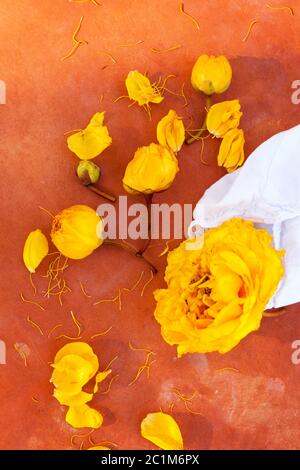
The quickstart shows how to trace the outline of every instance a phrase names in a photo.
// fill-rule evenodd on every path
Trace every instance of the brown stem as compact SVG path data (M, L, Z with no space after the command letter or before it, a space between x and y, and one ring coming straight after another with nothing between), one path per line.
M91 184L87 185L86 186L86 187L95 193L106 199L111 201L114 202L116 201L116 197L112 195L106 193L100 190Z
M113 240L105 239L104 243L115 246L119 247L132 254L137 257L142 258L147 263L154 274L158 272L157 268L145 257L143 252L137 249L133 246L123 240Z
M192 144L194 141L199 140L200 136L207 130L207 113L211 106L211 98L209 95L206 99L206 113L205 118L201 127L199 131L191 137L184 142L187 144Z

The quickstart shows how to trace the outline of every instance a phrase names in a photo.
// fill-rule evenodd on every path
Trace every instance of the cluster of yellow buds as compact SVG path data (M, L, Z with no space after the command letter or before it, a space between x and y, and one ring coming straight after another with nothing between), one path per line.
M213 136L222 139L217 160L219 166L225 167L228 172L232 172L243 164L245 156L244 153L244 145L245 141L243 129L239 129L240 119L242 115L240 103L237 99L218 103L211 106L208 98L207 105L207 113L204 124L199 132L190 141L196 140L206 128ZM232 78L232 69L230 64L226 57L222 56L215 56L201 55L196 62L193 68L191 78L191 82L193 86L197 91L201 91L209 97L214 94L220 94L224 92L229 88Z

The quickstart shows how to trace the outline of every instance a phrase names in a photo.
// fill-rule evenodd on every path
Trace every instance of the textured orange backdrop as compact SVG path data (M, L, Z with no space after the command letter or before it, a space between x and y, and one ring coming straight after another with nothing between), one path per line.
M106 109L106 121L114 143L97 161L103 170L102 185L117 194L124 194L121 181L126 165L137 147L154 141L156 122L172 107L189 123L191 116L197 128L204 113L204 99L192 89L189 81L192 65L200 53L226 54L233 66L233 83L223 98L240 98L244 114L241 125L245 129L247 154L272 134L298 124L300 107L291 104L291 82L300 78L300 6L298 0L288 1L295 11L294 17L286 10L270 10L263 0L191 0L185 2L185 9L199 19L199 31L190 19L180 14L178 0L101 0L101 7L89 2L79 4L65 0L0 0L0 78L7 84L7 105L0 105L1 179L1 298L0 338L7 344L7 365L0 365L0 447L6 449L71 449L70 438L75 432L64 420L65 408L52 398L49 363L64 340L47 339L47 332L58 323L64 324L60 332L76 334L69 315L72 308L83 326L83 338L88 341L92 334L114 326L106 336L91 341L102 365L118 354L112 370L120 376L113 382L110 394L96 396L92 404L104 414L104 425L92 435L96 441L108 440L116 442L121 449L151 449L152 445L140 437L139 424L146 413L164 408L174 401L174 416L181 426L186 449L300 448L299 403L300 366L291 363L291 343L300 337L299 309L297 305L289 308L286 315L275 319L264 319L260 330L249 336L229 354L188 355L181 359L176 358L175 350L162 341L159 327L153 318L154 302L152 293L155 288L163 286L164 257L157 258L162 246L149 250L148 255L160 271L141 298L139 290L124 295L122 312L116 304L92 305L95 299L113 297L119 287L133 285L144 266L142 262L112 247L104 247L80 262L71 262L66 276L73 293L65 296L62 308L55 297L45 301L39 293L45 312L21 301L19 295L22 290L26 298L32 298L32 292L22 260L23 243L28 231L38 227L48 234L51 219L37 207L43 206L55 213L70 205L84 203L96 208L101 200L78 183L74 175L76 159L67 149L64 135L66 131L83 127L94 112ZM196 203L206 188L225 173L216 166L217 141L206 144L204 155L210 166L200 164L200 143L184 148L179 155L180 171L171 189L154 197L155 202ZM178 91L184 81L189 105L183 109L181 97L167 95L162 105L152 105L152 123L139 107L128 108L126 100L114 104L113 100L124 93L124 79L131 69L146 71L156 80L160 75L177 74L168 87ZM139 347L147 347L157 352L149 380L143 375L135 385L128 386L143 358L143 353L129 351L128 340ZM87 40L69 60L61 61L72 45L71 38L82 14L84 18L79 38ZM204 416L189 414L183 403L170 391L173 386L187 395L199 391L190 407ZM27 345L28 367L12 346L17 342ZM151 48L164 49L181 43L182 48L172 52L154 53ZM42 336L26 320L27 315L41 326L46 335ZM40 291L43 283L44 262L35 279ZM253 18L258 20L246 42L242 41ZM80 280L93 298L85 298L79 289ZM142 44L126 48L119 45L141 40ZM116 64L100 51L108 51L116 58Z

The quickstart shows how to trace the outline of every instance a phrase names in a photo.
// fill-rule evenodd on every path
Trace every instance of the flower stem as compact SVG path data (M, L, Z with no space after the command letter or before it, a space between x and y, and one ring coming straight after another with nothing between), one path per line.
M103 242L110 245L117 246L121 248L139 258L143 258L143 260L147 263L154 274L158 272L157 268L144 256L144 252L135 248L135 247L128 243L123 240L111 240L107 239Z
M95 193L108 200L114 202L116 201L116 197L107 193L104 192L100 190L91 184L87 185L86 186L86 187Z
M205 118L201 127L199 131L191 137L184 142L187 144L191 144L196 141L199 140L200 136L207 130L207 114L211 106L211 98L209 95L206 99L206 105L205 110L206 108L206 113Z

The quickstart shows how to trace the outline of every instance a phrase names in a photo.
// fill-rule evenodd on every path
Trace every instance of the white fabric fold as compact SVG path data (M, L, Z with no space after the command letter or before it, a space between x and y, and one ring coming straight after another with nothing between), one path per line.
M258 147L248 158L244 165L234 172L223 177L207 190L194 209L192 225L198 224L205 229L217 226L234 216L253 221L259 226L263 226L272 234L275 248L287 250L284 259L285 274L275 294L269 303L268 308L279 307L300 301L300 125L275 135Z

